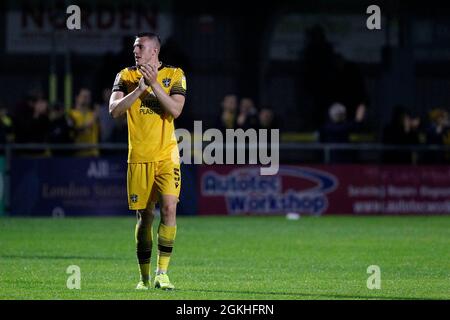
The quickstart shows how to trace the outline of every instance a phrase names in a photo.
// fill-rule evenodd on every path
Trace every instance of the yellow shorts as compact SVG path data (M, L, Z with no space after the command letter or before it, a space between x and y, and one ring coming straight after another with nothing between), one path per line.
M172 195L179 197L181 185L181 179L180 164L175 163L170 159L165 161L142 163L129 163L127 171L127 182L128 204L130 210L138 210L145 209L149 203L158 201L158 197L161 195Z

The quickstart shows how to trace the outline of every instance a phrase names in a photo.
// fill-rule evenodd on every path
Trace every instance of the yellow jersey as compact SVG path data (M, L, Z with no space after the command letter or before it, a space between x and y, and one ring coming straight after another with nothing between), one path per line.
M175 133L174 120L172 116L164 111L150 86L132 105L127 111L128 133L128 163L140 163L153 162L170 159L179 161L178 147ZM162 64L158 70L157 81L168 95L180 94L186 96L186 79L182 69ZM117 75L112 90L113 92L120 91L126 95L133 91L138 85L142 75L136 66L123 69Z
M99 142L99 127L94 111L81 111L77 109L72 109L69 111L69 115L72 119L74 123L74 126L77 131L75 135L75 143L90 143L95 144ZM81 156L98 156L100 152L96 149L84 149L77 152L76 151L76 155ZM93 122L92 126L88 128L84 129L87 124Z

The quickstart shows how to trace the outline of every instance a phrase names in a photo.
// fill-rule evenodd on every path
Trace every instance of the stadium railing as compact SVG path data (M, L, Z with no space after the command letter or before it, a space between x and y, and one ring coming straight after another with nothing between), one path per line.
M418 164L418 159L414 156L421 153L440 153L447 154L450 150L450 145L427 145L423 144L415 145L388 145L377 143L310 143L285 142L277 144L280 152L280 159L282 162L284 157L288 160L301 161L302 153L315 152L319 152L322 156L315 159L316 162L328 164L333 162L333 153L338 151L347 152L360 152L377 153L382 157L377 160L382 160L383 155L390 152L397 153L409 153L412 155L411 164ZM88 144L47 144L27 143L23 144L13 143L7 144L0 144L0 150L3 154L7 165L9 164L12 156L18 151L49 151L42 156L57 156L51 151L77 151L89 149L96 149L102 151L122 151L126 152L128 147L126 143L110 143ZM258 149L258 146L245 144L235 144L236 149ZM293 151L298 158L286 156ZM358 163L358 158L352 158L350 163ZM203 147L209 144L204 142ZM226 144L223 148L227 148Z

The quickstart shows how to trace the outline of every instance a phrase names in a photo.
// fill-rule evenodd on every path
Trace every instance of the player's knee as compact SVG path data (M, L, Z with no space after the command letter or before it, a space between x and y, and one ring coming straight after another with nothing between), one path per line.
M154 210L149 208L145 209L136 211L138 223L141 224L152 224L152 222L154 218Z
M176 203L165 203L161 208L161 212L164 217L171 217L175 216L176 212Z
M155 208L156 207L152 206L145 209L145 215L149 217L154 218L155 214Z

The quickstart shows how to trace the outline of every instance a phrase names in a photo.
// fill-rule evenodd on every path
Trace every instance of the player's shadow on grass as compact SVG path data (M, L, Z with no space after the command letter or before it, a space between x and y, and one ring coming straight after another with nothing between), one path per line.
M432 300L432 298L428 298L418 297L414 298L410 297L383 296L355 295L331 294L312 294L293 292L273 292L251 291L225 290L219 290L197 289L177 289L177 291L207 292L214 293L225 293L238 294L261 295L288 296L291 296L301 298L310 298L306 300L316 297L320 298L337 299L363 299L386 300Z
M0 258L9 259L24 259L47 260L106 260L129 260L129 258L127 257L104 257L98 256L79 256L73 255L75 256L51 255L0 255Z

